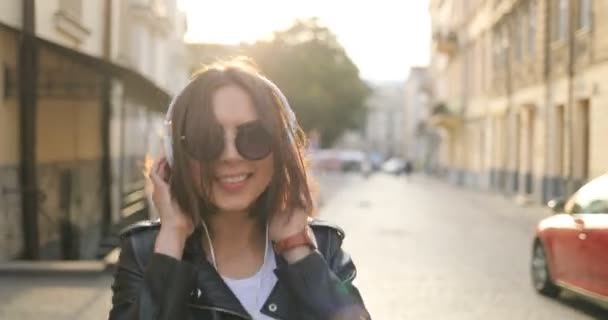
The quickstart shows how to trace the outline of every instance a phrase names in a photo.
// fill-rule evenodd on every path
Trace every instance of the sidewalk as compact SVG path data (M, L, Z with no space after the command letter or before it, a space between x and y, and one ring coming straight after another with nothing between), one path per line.
M36 320L41 319L77 320L85 320L106 319L111 305L111 286L114 261L118 258L119 250L114 250L103 260L71 261L29 261L17 260L0 262L0 319Z
M56 260L27 261L25 260L13 260L0 262L0 276L23 275L53 275L70 274L95 275L104 273L111 274L113 267L118 260L119 253L119 249L115 249L108 254L103 260L76 260L72 261Z
M112 276L106 272L90 273L60 272L51 275L47 273L17 274L0 274L0 319L13 320L35 320L46 319L69 320L97 320L106 319L111 306L111 292Z
M428 184L430 188L436 188L439 196L443 192L451 192L469 201L470 205L480 210L506 217L514 219L522 219L532 221L538 221L552 215L550 209L538 203L534 203L523 205L518 204L516 196L510 195L506 195L490 190L477 190L469 187L457 186L437 178L420 174L418 174L411 177L415 182Z

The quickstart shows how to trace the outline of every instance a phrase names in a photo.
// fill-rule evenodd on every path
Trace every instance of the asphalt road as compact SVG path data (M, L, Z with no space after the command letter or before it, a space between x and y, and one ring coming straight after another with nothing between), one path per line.
M481 319L579 320L588 319L608 319L608 313L567 293L557 300L538 296L530 286L528 269L531 241L536 222L548 213L541 208L520 208L513 201L491 193L461 189L430 179L416 176L409 179L378 174L368 179L354 176L345 177L341 187L336 190L321 212L322 217L339 223L346 231L345 248L350 252L358 267L358 285L374 319L460 320Z

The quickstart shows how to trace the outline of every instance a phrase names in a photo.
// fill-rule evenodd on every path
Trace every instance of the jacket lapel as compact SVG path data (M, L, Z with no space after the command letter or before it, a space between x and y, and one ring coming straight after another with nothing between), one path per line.
M187 242L184 251L184 259L189 261L197 266L198 272L197 283L191 295L191 305L197 308L227 313L246 319L251 319L251 317L234 294L224 282L213 266L205 259L205 255L200 241L202 233L201 228L197 228Z
M289 291L286 283L280 281L278 270L279 270L288 264L283 257L275 254L275 256L277 267L274 271L278 279L268 298L263 305L261 312L270 317L283 320L290 319L296 319L291 315L294 311L293 309L291 293Z
M188 240L184 252L184 259L193 263L198 267L198 277L196 287L191 294L191 305L196 308L211 310L227 313L246 319L251 319L251 317L231 290L225 283L212 265L205 259L205 255L201 244L202 228L198 227ZM275 259L278 267L274 271L278 279L269 296L262 308L261 312L269 317L280 320L295 319L294 315L297 314L293 304L293 299L286 283L280 281L280 277L278 277L278 270L285 268L287 264L286 260L281 256L275 254Z

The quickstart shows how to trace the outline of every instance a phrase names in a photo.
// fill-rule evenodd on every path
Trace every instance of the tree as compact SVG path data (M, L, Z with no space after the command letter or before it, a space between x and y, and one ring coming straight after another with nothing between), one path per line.
M190 46L193 55L197 57L198 62L205 63L238 55L245 55L251 57L262 71L280 87L288 98L301 126L308 132L315 129L321 133L322 145L329 146L347 129L357 129L363 125L366 114L365 102L372 90L360 79L358 69L348 56L329 29L320 25L318 19L311 18L304 20L298 20L288 29L276 32L271 41L259 41L251 45L227 46L208 44L195 44Z
M298 20L290 28L275 33L272 41L260 41L244 48L243 52L253 58L264 73L275 82L284 92L298 117L300 125L307 131L316 129L321 133L323 146L331 145L346 129L354 129L362 127L365 117L365 101L372 90L360 79L358 69L348 56L343 48L337 41L335 36L328 28L321 26L315 17L305 20Z

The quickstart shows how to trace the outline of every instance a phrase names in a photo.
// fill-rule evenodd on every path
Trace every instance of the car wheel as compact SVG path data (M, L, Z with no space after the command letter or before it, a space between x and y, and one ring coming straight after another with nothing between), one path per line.
M531 274L534 287L537 292L548 297L557 297L560 293L561 289L555 284L551 278L551 275L549 271L549 266L544 247L540 241L536 241L533 248L531 263Z

